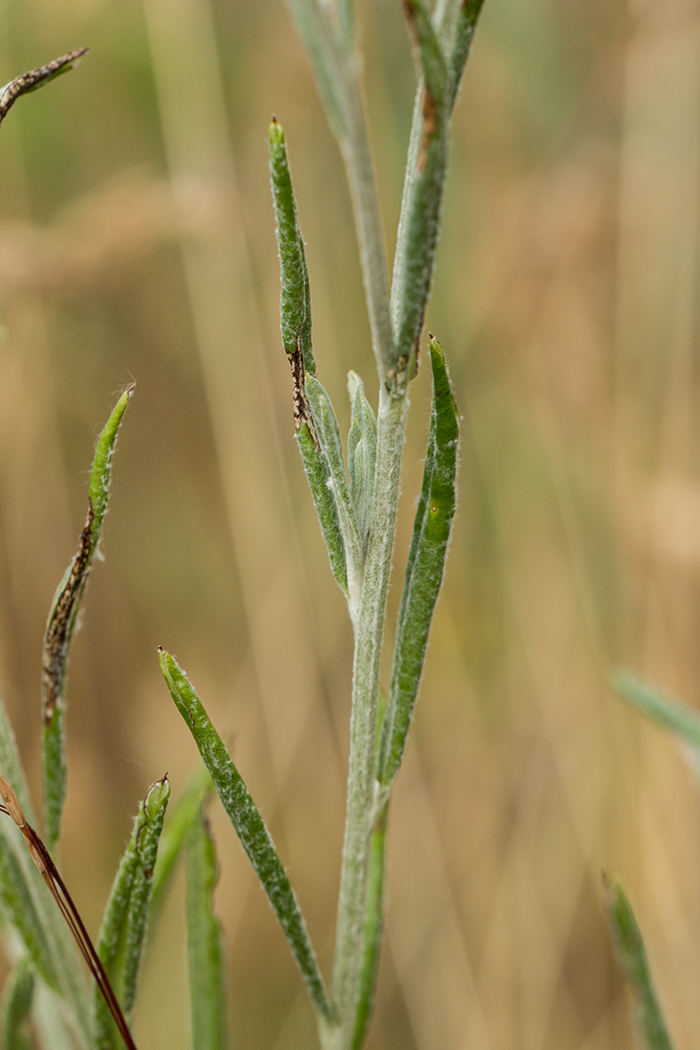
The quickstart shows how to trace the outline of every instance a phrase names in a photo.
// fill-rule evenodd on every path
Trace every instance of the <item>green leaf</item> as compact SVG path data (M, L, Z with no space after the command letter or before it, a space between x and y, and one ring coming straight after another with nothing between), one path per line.
M159 655L161 669L171 695L193 736L202 757L211 775L224 808L283 928L313 1004L322 1017L330 1019L331 1014L314 954L300 909L286 873L278 856L271 836L244 782L188 679L171 655L161 649Z
M107 975L123 1010L127 1023L131 1023L136 992L139 965L145 940L150 895L159 840L171 787L166 777L152 784L139 808L130 840L120 863L104 916L97 949ZM121 1050L121 1038L102 995L96 987L94 997L97 1046L102 1050Z
M470 51L479 15L483 4L483 0L464 0L460 5L453 46L449 61L449 71L448 104L450 113L454 106L465 67Z
M214 843L206 818L200 806L199 814L187 837L187 868L186 901L189 979L191 1010L192 1042L193 1050L225 1050L225 998L224 994L222 938L221 927L213 912L213 895L219 876Z
M373 1011L377 976L383 930L384 886L386 855L386 833L388 810L388 801L384 806L375 824L370 843L370 855L365 923L363 965L360 980L360 992L352 1050L360 1050Z
M700 776L700 715L670 695L640 680L624 669L618 669L611 677L611 685L628 703L658 725L675 733L689 748L694 767Z
M414 108L396 248L391 295L392 323L395 337L398 373L412 378L415 373L418 344L432 282L448 156L449 95L447 67L425 6L415 0L406 0L405 9L420 55L424 79L419 89Z
M433 103L438 107L443 107L445 100L445 94L448 84L448 70L439 40L434 28L430 12L422 0L404 0L404 9L413 41L419 58L419 65L427 90L432 97Z
M607 907L617 947L621 965L630 984L636 1000L638 1030L648 1050L672 1050L672 1046L651 977L642 936L630 903L621 885L617 880L604 877Z
M98 543L107 503L112 458L119 426L133 390L133 383L119 399L98 441L90 481L87 518L81 534L77 552L56 591L47 623L42 658L42 698L43 718L42 741L42 776L47 846L52 850L58 841L62 811L66 793L67 777L65 746L65 710L64 689L68 656L82 597Z
M280 308L282 339L285 351L290 358L300 350L303 358L304 371L310 375L314 375L315 367L312 350L312 320L309 282L303 237L298 223L296 206L287 159L283 127L273 118L269 131L269 145L270 167L281 275L281 289Z
M316 442L308 425L304 422L297 433L296 437L329 556L332 572L343 592L348 595L347 567L345 547L335 495L328 483L332 480L331 469L326 455Z
M383 723L377 778L385 785L391 784L401 763L421 677L432 618L442 580L449 538L456 505L456 478L459 417L451 390L442 346L431 338L430 353L433 376L433 401L430 432L422 489L415 518L400 608L389 697Z
M160 839L151 888L150 909L152 914L155 912L169 882L176 863L188 833L199 820L202 804L214 787L209 771L203 764L199 764L191 776L177 801L171 808Z
M361 586L363 559L354 507L351 502L346 474L343 447L337 418L330 398L320 382L314 377L307 377L306 390L312 420L316 436L328 464L329 478L326 483L333 495L335 501L339 526L342 534L345 556L348 591L352 592L353 586L358 600Z
M316 84L325 108L330 125L337 138L344 138L346 131L346 121L341 86L344 80L339 63L339 53L335 43L333 30L319 0L288 0L288 4L296 23L299 34L306 48L313 71ZM343 20L346 25L349 21L346 16ZM351 45L352 37L346 42Z
M74 68L82 56L87 52L88 48L80 48L53 60L46 65L30 71L11 81L0 89L0 125L16 100L21 96L36 90L62 74Z
M29 965L27 958L23 957L18 962L6 980L0 1006L3 1050L31 1050L32 1044L29 1022L35 983L34 974Z
M35 971L51 988L62 996L72 1012L86 1041L90 1030L88 994L77 953L64 921L28 852L26 843L18 827L8 818L0 815L0 890L5 912L26 950ZM6 715L4 704L0 697L0 772L12 786L27 820L33 824L33 813L13 733Z
M348 436L348 469L350 482L349 486L350 498L354 509L359 539L364 553L366 551L371 515L376 457L376 421L371 407L365 396L363 384L359 376L351 371L348 378L348 387L352 411L351 424Z

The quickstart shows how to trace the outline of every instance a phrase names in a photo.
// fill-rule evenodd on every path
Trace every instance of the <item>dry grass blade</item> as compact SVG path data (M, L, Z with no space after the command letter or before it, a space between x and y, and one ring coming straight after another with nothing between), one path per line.
M20 96L38 88L57 76L72 69L80 58L87 52L88 48L79 48L55 59L43 66L25 73L11 81L0 91L0 124L12 106Z
M0 805L0 811L10 816L20 829L27 843L32 859L53 896L73 935L82 955L102 994L128 1050L137 1050L115 994L79 913L46 847L34 829L27 822L13 790L6 780L0 775L0 795L3 801Z

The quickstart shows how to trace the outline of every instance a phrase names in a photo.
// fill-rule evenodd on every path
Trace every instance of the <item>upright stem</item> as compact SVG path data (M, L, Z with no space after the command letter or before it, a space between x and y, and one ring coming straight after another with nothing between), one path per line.
M347 807L332 993L333 1006L339 1021L339 1030L323 1041L325 1046L347 1050L352 1044L362 969L370 839L374 812L374 775L379 667L396 522L401 464L408 408L407 392L388 393L382 385L380 392L377 438L377 455L372 523L361 604L356 627Z

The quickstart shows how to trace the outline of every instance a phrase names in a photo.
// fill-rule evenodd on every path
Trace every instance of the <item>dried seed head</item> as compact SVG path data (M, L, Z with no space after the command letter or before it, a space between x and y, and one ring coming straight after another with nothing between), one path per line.
M10 784L0 774L0 796L8 813L17 825L21 828L26 825L26 820L23 813L16 796Z

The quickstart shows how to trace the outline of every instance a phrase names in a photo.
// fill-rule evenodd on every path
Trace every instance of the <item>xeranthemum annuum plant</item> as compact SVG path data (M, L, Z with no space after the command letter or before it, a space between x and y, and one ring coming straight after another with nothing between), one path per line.
M269 130L270 171L280 260L282 342L292 370L295 434L328 551L332 573L346 598L355 640L347 807L333 974L328 988L324 983L299 905L264 820L189 679L168 651L158 651L164 680L204 760L162 827L171 789L165 776L147 791L118 871L95 949L50 855L59 840L66 789L65 678L70 645L105 513L116 437L133 388L122 394L98 441L91 476L87 515L76 553L58 587L48 619L42 665L43 842L39 835L11 729L0 708L0 793L7 818L0 821L0 893L3 921L14 968L3 997L2 1031L5 1050L29 1046L32 1031L43 1046L134 1047L130 1032L139 968L150 914L160 898L180 851L186 851L188 948L193 1047L216 1050L225 1046L221 936L212 908L217 862L203 807L215 789L284 931L315 1012L322 1050L359 1050L371 1017L382 934L387 821L392 789L402 761L420 681L434 608L441 584L455 506L458 418L441 344L431 336L428 350L433 386L432 414L423 480L404 581L388 691L381 693L379 678L410 385L417 374L424 315L431 287L448 157L450 120L483 0L440 0L432 12L423 0L403 0L418 76L392 279L390 284L360 88L352 0L289 0L344 161L352 200L379 391L376 415L365 396L362 378L349 373L351 424L345 449L332 403L316 375L309 280L282 127L274 117ZM0 123L16 99L74 66L83 51L76 51L8 84L0 93ZM92 990L85 984L72 934L96 982Z

